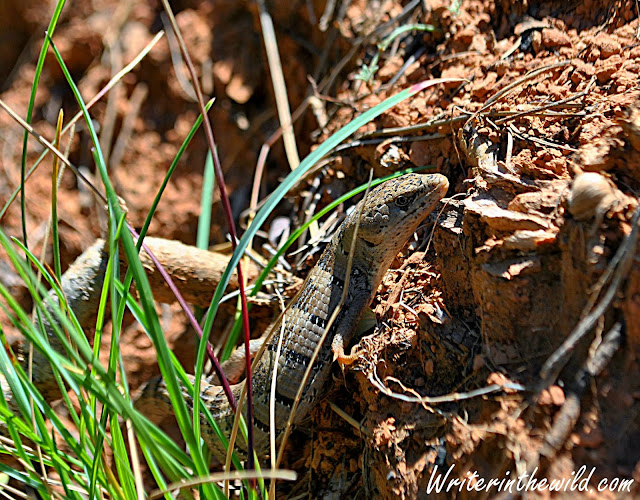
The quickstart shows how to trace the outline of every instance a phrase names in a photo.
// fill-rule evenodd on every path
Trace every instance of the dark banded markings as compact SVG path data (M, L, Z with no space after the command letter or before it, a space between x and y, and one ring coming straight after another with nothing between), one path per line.
M287 364L293 363L296 364L306 366L310 363L310 357L306 355L300 353L292 349L282 347L280 354L280 358L284 359ZM277 343L272 343L268 345L268 350L275 352L277 349Z

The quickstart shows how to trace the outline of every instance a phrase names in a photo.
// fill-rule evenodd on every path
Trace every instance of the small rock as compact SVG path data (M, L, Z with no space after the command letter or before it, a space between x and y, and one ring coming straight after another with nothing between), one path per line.
M477 98L481 98L485 96L489 91L493 89L498 77L497 73L493 72L489 72L485 78L475 81L472 87L472 95Z
M543 47L542 36L541 32L540 31L536 31L531 34L531 41L532 47L535 53L536 53L540 52Z
M546 28L542 30L542 45L547 48L553 48L558 47L571 46L571 42L569 36L564 32L558 29L554 28Z
M612 75L620 68L623 62L621 56L616 54L604 60L596 62L596 74L597 78L600 83L607 83Z
M454 40L458 41L464 44L469 45L473 40L476 30L472 28L465 28L454 35Z
M610 180L598 173L594 172L586 172L580 174L574 179L569 197L569 212L573 215L576 220L585 221L597 215L606 213L610 208L616 204L619 198L617 189Z
M603 32L599 32L594 38L593 43L600 51L601 58L605 59L615 54L619 54L621 51L621 44L613 37L607 33Z

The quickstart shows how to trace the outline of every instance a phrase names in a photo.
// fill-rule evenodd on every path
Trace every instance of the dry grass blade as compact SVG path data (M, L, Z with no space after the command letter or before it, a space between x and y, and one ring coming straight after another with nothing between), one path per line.
M272 82L273 85L279 119L281 125L285 150L291 170L294 170L299 165L300 161L294 134L291 113L289 105L287 91L272 20L266 8L264 0L258 0L259 15Z
M276 390L277 373L285 329L286 315L284 302L281 295L278 292L278 297L283 313L283 318L281 324L280 333L273 363L273 371L271 380L269 413L270 421L270 447L271 465L272 469L277 469L276 460L276 429L275 412ZM273 499L276 496L271 494L271 491L275 494L274 490L270 490L269 498Z
M124 67L112 77L109 81L86 105L87 109L90 109L97 102L112 88L145 57L164 35L164 31L160 31L129 64ZM63 129L62 134L64 135L76 122L82 118L82 113L80 110Z
M285 151L291 171L298 167L300 160L293 128L293 121L289 104L287 91L277 44L273 22L267 10L264 0L258 0L259 15L271 78L274 90L277 111L282 131L283 141ZM312 223L309 228L312 237L316 236L318 232L318 228L317 223Z
M297 475L295 471L287 470L275 470L267 469L259 472L253 471L243 471L223 472L211 474L207 476L195 478L191 480L186 480L171 484L166 489L153 491L148 498L153 499L161 497L173 491L185 488L193 487L208 483L223 481L240 480L254 479L258 478L275 479L279 479L293 481L297 479Z
M15 121L25 130L30 134L42 145L53 153L57 157L68 167L72 170L77 177L82 180L101 201L105 204L108 203L106 199L98 189L70 162L64 154L37 132L35 130L32 126L27 123L19 116L5 103L0 98L0 107Z
M125 423L131 458L132 467L136 486L136 491L138 496L138 500L144 499L144 486L140 464L140 460L139 456L133 428L131 421L127 419Z

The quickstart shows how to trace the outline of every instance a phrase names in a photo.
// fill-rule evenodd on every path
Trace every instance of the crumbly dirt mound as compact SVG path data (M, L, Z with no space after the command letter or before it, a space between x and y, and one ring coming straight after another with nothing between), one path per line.
M454 191L466 195L448 201L436 225L434 244L441 281L426 285L429 267L401 277L387 307L375 309L384 325L362 343L367 352L356 376L362 419L369 430L363 457L364 486L381 498L425 496L433 468L455 466L452 477L464 479L468 470L484 478L503 478L515 465L519 474L534 471L550 480L566 477L584 465L597 468L592 480L620 477L637 479L639 424L630 395L637 393L636 353L637 325L637 263L617 270L631 275L626 283L599 282L605 272L612 272L614 256L632 229L629 222L637 206L640 158L637 143L639 49L637 12L631 2L620 3L617 10L602 6L542 4L535 8L498 9L489 2L464 2L456 14L445 3L430 2L433 8L420 19L443 30L424 37L430 53L398 80L409 83L434 77L467 78L469 82L445 84L449 91L428 93L382 117L378 127L399 127L425 123L434 140L412 143L403 156L415 165L431 163L459 182ZM606 292L617 289L619 294L607 313L570 347L574 355L542 368L593 306L602 305ZM453 403L473 390L512 382L537 390L532 394L492 396ZM380 70L380 84L403 65L391 58ZM451 395L448 404L434 405L418 396ZM383 158L381 148L357 151L367 160ZM541 368L554 375L564 368L560 376L540 385ZM380 400L380 393L393 391L398 401ZM626 328L627 338L622 342L615 333ZM638 254L631 244L626 255ZM411 282L410 292L398 295Z
M426 498L432 470L454 467L450 477L462 479L474 471L485 480L536 471L537 478L564 479L583 465L596 468L590 486L607 477L640 480L640 384L640 268L632 221L640 185L640 31L636 1L520 2L478 0L410 2L345 2L328 11L324 2L276 2L271 6L292 110L313 92L315 108L295 124L302 154L357 115L409 85L431 78L462 78L433 87L389 111L358 133L358 141L334 156L299 187L291 206L279 209L296 223L312 203L320 206L366 180L370 165L378 176L408 166L430 165L450 178L449 198L394 263L372 307L379 324L360 341L361 358L342 373L336 368L334 386L305 427L293 433L285 465L301 472L298 484L282 486L282 494ZM177 17L206 91L217 98L211 114L236 218L247 207L258 151L278 127L254 3L182 1ZM182 64L172 60L178 48L164 37L143 62L91 111L107 137L115 186L128 205L131 223L140 224L169 165L197 113ZM65 15L53 38L88 100L163 27L161 8L151 3L102 2L97 12L92 3L79 1ZM206 145L199 134L190 146L163 199L152 226L152 234L194 243ZM33 39L20 57L24 41L48 21L30 2L3 3L0 21L9 19L21 38L0 57L2 100L25 115L40 39ZM62 252L67 265L98 236L101 210L69 171L61 184L60 205ZM68 117L78 111L53 58L48 58L36 101L35 128L50 139L60 106ZM49 209L50 171L43 164L27 182L27 223L31 247L39 253ZM0 116L0 200L7 199L19 182L22 133L3 112ZM156 372L153 352L145 335L134 325L125 332L123 351L136 386ZM175 308L164 308L162 323L189 365L193 335ZM429 23L434 31L409 31L379 57L379 69L365 82L355 76L379 54L376 44L402 24ZM288 169L279 141L270 154L262 189L266 195ZM80 125L70 148L70 160L92 174L88 135ZM553 356L599 306L603 310L557 363ZM19 207L15 203L1 222L12 235L20 235ZM224 242L223 212L215 204L211 241ZM16 285L11 291L27 306L27 291ZM463 490L455 496L475 498L479 493ZM31 144L30 163L41 151ZM351 425L333 409L351 416ZM9 269L2 281L12 284ZM303 268L314 259L300 258Z

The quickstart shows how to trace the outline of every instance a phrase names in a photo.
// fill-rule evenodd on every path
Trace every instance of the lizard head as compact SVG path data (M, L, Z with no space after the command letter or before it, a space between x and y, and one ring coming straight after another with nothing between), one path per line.
M440 174L409 174L388 181L374 188L365 199L359 223L358 237L364 241L365 246L383 246L387 248L396 248L396 254L409 237L445 194L449 185L447 178ZM357 209L352 213L353 221L357 220Z

